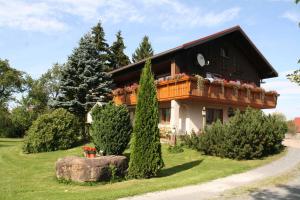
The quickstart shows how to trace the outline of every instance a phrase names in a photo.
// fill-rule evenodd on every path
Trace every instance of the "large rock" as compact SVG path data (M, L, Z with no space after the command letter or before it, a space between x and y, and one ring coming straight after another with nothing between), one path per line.
M62 158L56 162L56 174L57 178L62 179L75 181L80 182L100 181L109 180L111 177L111 166L116 166L116 175L120 176L124 176L128 167L128 159L124 156L103 156L91 159L89 158L78 157L74 156Z

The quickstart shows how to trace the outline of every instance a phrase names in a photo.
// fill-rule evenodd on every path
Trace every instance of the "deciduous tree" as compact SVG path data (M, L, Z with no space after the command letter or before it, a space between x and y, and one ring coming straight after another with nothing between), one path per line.
M8 60L4 60L0 59L0 104L2 104L2 105L6 103L13 98L12 95L13 93L17 92L22 91L24 82L24 76L23 78L24 73L15 69L11 67L10 66Z

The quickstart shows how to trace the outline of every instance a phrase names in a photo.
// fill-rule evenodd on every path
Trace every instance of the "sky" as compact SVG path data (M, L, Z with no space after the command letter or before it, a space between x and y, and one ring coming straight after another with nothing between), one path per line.
M276 90L280 95L276 109L267 110L266 112L283 112L289 120L300 115L300 87L286 79L287 74L300 67L297 62L300 57L300 28L298 24L300 20L300 4L296 5L293 0L212 0L208 1L200 0L138 0L46 0L42 1L34 0L0 0L0 59L8 59L12 67L26 72L36 78L49 69L55 62L64 63L77 45L80 38L86 33L100 20L102 21L108 43L114 42L116 31L121 30L127 47L125 53L131 57L132 54L144 35L148 35L156 54L157 53L239 24L246 33L279 74L278 78L267 79L262 86L268 90Z

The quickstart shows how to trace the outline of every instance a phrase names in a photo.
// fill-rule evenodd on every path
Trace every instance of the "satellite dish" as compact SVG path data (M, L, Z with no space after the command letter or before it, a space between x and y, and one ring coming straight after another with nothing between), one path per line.
M206 63L205 60L204 56L200 53L198 54L197 55L197 59L198 63L201 67L205 66Z

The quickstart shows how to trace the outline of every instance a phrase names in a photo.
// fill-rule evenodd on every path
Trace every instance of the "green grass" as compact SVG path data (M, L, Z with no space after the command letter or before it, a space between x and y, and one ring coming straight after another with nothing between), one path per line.
M163 145L163 158L165 163L165 167L161 172L159 177L149 179L131 180L114 183L82 184L68 183L59 182L55 177L55 161L59 158L70 155L81 155L82 151L80 146L69 150L34 154L23 154L21 149L22 145L22 140L18 139L0 139L0 200L9 199L25 199L32 200L39 199L44 200L48 199L55 200L62 199L66 200L105 199L114 199L148 192L168 189L207 181L245 171L267 163L282 156L283 153L260 160L243 161L239 161L208 156L204 156L194 150L186 149L182 153L172 154L168 153L167 149L167 145Z

